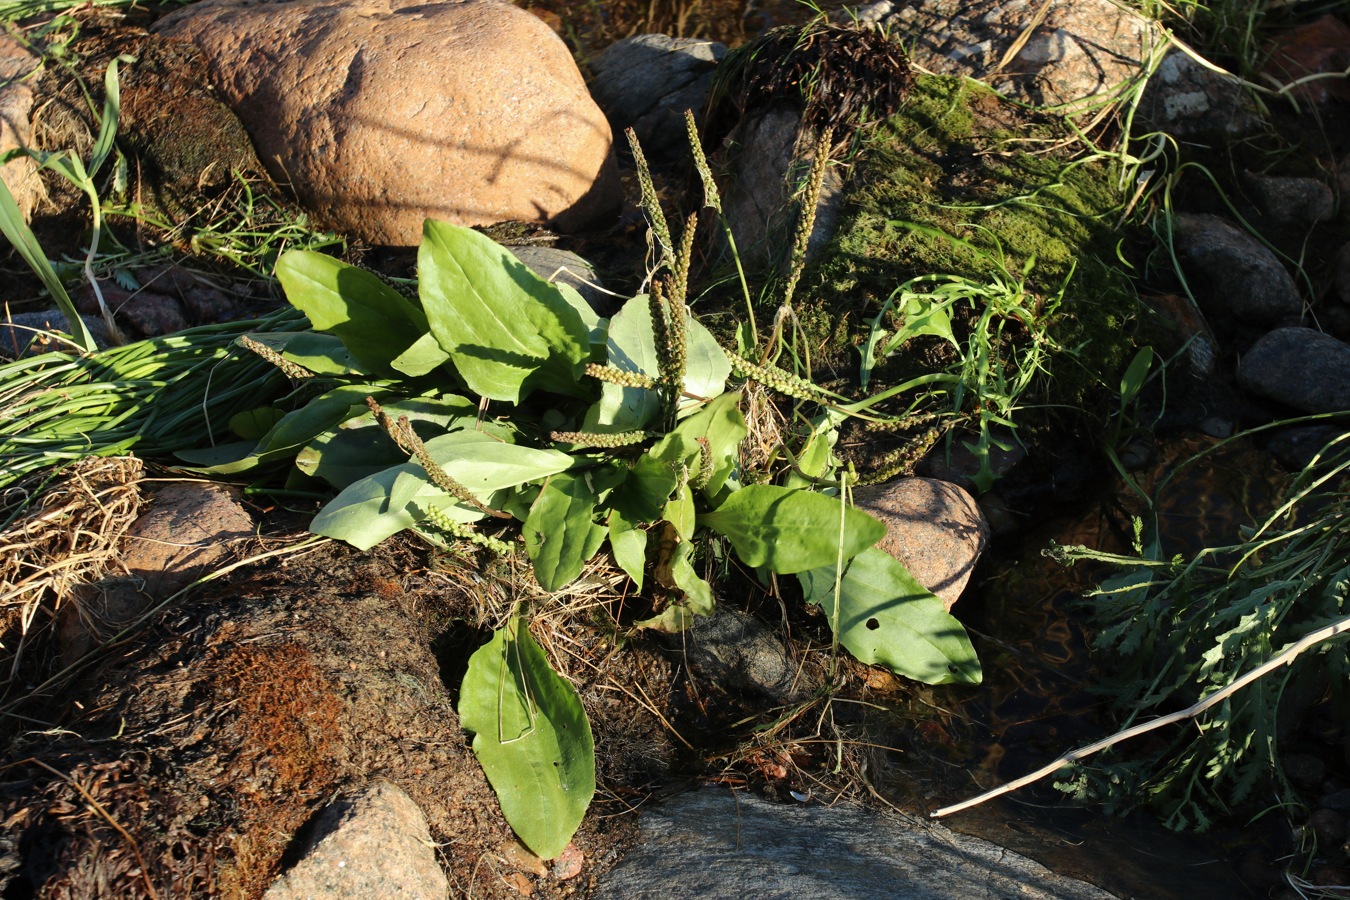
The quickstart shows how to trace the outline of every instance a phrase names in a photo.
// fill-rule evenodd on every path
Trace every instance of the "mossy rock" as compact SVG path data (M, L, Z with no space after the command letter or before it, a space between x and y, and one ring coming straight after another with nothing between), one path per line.
M944 76L920 76L900 112L872 134L855 160L849 191L835 239L804 279L793 305L812 350L814 375L842 392L858 395L859 349L887 299L903 283L918 276L950 275L985 284L995 279L1020 286L1040 321L1034 329L1012 320L1002 331L1000 353L1007 359L1041 330L1051 351L1018 409L1018 437L1054 423L1063 430L1066 410L1081 410L1097 421L1115 405L1109 395L1135 348L1141 327L1134 290L1117 251L1131 235L1116 228L1126 204L1119 165L1088 154L1061 120L1020 110L977 82ZM867 395L959 362L955 348L937 337L914 337L874 370ZM983 310L959 304L953 311L953 330L961 343ZM884 454L875 445L859 463L875 470L895 462L898 437ZM907 393L878 408L894 414L905 409L915 395ZM893 331L901 321L893 313L885 326ZM942 404L922 404L935 412Z
M199 50L190 43L151 35L138 28L113 26L89 28L67 51L75 67L48 65L41 91L49 100L40 106L39 144L49 151L69 150L87 159L100 123L93 111L104 108L104 76L112 60L120 58L119 75L120 111L116 142L129 161L124 181L128 206L145 218L173 225L209 225L222 216L222 199L242 190L241 179L255 186L259 193L275 197L281 193L270 181L241 122L215 93ZM119 192L115 187L112 198L116 207Z

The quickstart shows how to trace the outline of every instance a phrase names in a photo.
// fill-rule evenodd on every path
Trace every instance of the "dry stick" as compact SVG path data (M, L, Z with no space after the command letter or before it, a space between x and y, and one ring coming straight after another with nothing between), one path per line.
M1289 663L1310 647L1350 631L1350 617L1345 617L1325 627L1309 633L1285 650L1231 684L1215 692L1188 708L1151 721L1134 726L1104 739L1069 752L1034 772L964 802L939 809L931 814L931 818L940 818L973 807L993 798L1016 790L1052 774L1064 765L1081 760L1115 744L1179 721L1195 717L1271 671Z

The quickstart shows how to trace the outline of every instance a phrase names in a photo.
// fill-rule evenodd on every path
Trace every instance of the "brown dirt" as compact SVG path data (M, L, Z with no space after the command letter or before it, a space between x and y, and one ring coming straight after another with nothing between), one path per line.
M512 834L457 721L454 688L473 649L485 639L479 590L467 591L466 570L439 571L408 543L393 541L367 555L333 544L248 568L186 601L69 686L52 718L60 727L16 739L0 781L0 891L6 897L257 897L290 862L291 840L336 792L382 776L401 786L423 809L455 895L560 897L582 891L617 858L636 833L632 809L646 784L667 774L671 753L661 722L635 698L641 692L663 704L670 691L670 667L659 654L631 644L620 654L593 627L550 622L545 642L567 642L570 666L596 733L600 791L574 843L586 857L580 876L557 881L532 862L512 864Z

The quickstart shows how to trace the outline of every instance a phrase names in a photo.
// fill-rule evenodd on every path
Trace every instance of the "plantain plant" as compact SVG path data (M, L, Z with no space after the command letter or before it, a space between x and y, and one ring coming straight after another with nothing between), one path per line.
M964 629L896 560L873 548L886 526L847 502L847 486L828 450L843 412L812 384L776 367L753 364L722 348L685 306L679 267L605 321L574 290L539 279L505 249L475 231L428 220L420 249L418 295L408 298L369 273L313 251L293 251L281 257L276 272L290 302L305 314L312 328L250 335L240 342L282 369L296 385L290 398L233 417L239 442L181 455L205 474L238 475L289 464L293 487L315 478L338 490L310 524L313 531L366 549L408 528L439 544L460 538L510 553L516 528L537 580L547 592L567 587L606 545L618 567L662 601L639 627L679 630L714 608L714 594L699 565L710 543L724 541L749 568L800 577L807 600L822 606L842 645L861 659L929 683L979 681L979 665ZM592 741L575 690L550 669L523 622L513 620L473 657L462 693L461 717L512 826L527 845L546 857L562 852L594 790ZM747 378L821 406L816 428L805 447L787 448L798 461L790 485L756 482L741 466L740 444L749 431L740 407Z

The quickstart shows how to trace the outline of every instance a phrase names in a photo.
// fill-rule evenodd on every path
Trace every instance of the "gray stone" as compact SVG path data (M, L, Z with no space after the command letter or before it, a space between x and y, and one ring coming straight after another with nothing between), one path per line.
M859 19L888 28L893 37L912 50L911 60L924 68L944 74L967 75L987 81L992 87L1019 101L1043 106L1073 103L1113 92L1122 84L1138 77L1143 62L1163 39L1161 31L1151 20L1109 0L1050 0L1049 6L1023 0L926 0L908 5L884 1L859 10ZM1009 55L1025 34L1025 41L1015 55Z
M1052 0L1047 4L1025 0L922 0L906 4L882 0L835 15L839 19L880 26L911 50L911 60L929 71L979 78L1010 98L1035 105L1071 105L1111 97L1132 90L1161 51L1162 60L1148 78L1139 111L1140 119L1177 136L1246 134L1260 124L1260 117L1238 78L1205 68L1167 36L1158 23L1113 0Z
M748 794L718 789L706 789L682 795L662 806L648 808L640 819L640 841L614 868L601 877L593 895L598 900L664 900L675 897L735 900L748 897L800 900L854 900L871 897L899 900L999 900L1010 897L1068 900L1111 900L1112 895L1090 884L1056 875L1032 860L988 842L956 834L941 826L843 805L833 806L776 804Z
M0 157L14 150L29 148L31 144L30 114L33 102L33 87L24 78L36 68L39 59L9 34L0 34ZM35 207L46 196L35 161L26 155L19 155L0 167L0 178L13 196L25 222L29 221Z
M642 34L613 43L590 63L593 76L590 86L593 98L605 113L616 133L630 126L634 129L646 155L685 159L689 153L684 112L687 108L699 114L706 103L716 66L728 52L722 43L690 38L676 38L661 34Z
M1182 138L1229 138L1249 134L1261 125L1261 117L1247 90L1238 77L1200 64L1190 53L1174 48L1168 51L1150 78L1138 108L1138 125Z
M732 230L740 258L753 268L780 266L787 262L799 213L796 201L809 174L815 153L815 135L803 133L800 114L792 109L774 108L752 113L736 125L722 146L719 166L725 170L719 181L726 217ZM813 259L827 244L834 231L842 202L844 181L837 168L829 166L817 201L815 218L807 249L807 260Z
M1333 279L1333 298L1343 305L1350 308L1350 242L1341 247L1336 256Z
M1302 315L1302 301L1293 279L1271 250L1246 232L1213 215L1182 213L1174 217L1175 242L1180 260L1203 312L1213 320L1227 314L1253 325L1270 326L1296 323Z
M69 331L66 319L60 310L52 310L15 314L0 322L0 357L13 359L51 351L77 352L77 348L69 340ZM109 344L107 328L102 319L94 316L81 316L99 348L106 348Z
M801 690L798 674L782 642L763 624L753 617L720 604L712 615L696 618L693 625L684 632L668 636L665 642L685 664L695 682L706 681L720 688L760 693L777 702L785 702Z
M535 273L546 280L567 284L578 292L596 313L602 316L609 316L618 310L622 300L604 291L594 266L576 253L551 247L536 245L506 246L515 256Z
M1306 468L1327 444L1342 433L1335 425L1307 425L1282 428L1273 433L1266 445L1266 450L1291 471L1299 471Z
M1314 329L1303 327L1276 328L1258 340L1241 360L1237 372L1239 384L1251 392L1307 413L1323 413L1350 409L1350 345Z
M424 814L401 788L386 780L378 780L358 793L339 799L319 814L310 843L299 863L277 878L265 894L265 900L362 900L369 898L407 898L411 900L444 900L449 891L448 880L438 864Z
M1247 172L1245 180L1248 188L1263 213L1279 226L1305 228L1331 220L1335 214L1335 196L1329 185L1315 178L1270 176Z
M919 582L939 597L948 610L957 602L987 544L990 530L981 508L965 490L950 482L920 477L908 477L881 484L855 488L853 498L856 506L880 519L887 527L887 534L877 545L904 564Z

